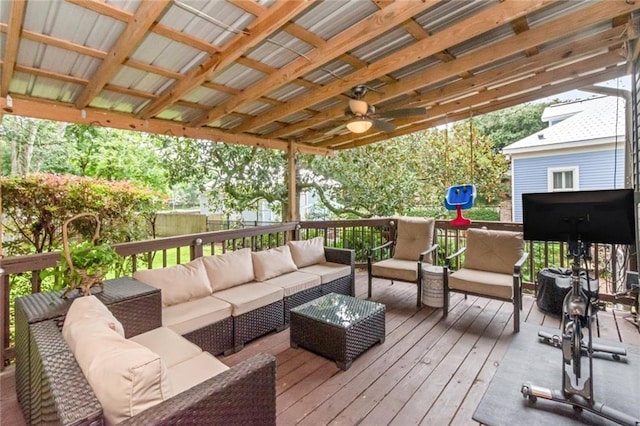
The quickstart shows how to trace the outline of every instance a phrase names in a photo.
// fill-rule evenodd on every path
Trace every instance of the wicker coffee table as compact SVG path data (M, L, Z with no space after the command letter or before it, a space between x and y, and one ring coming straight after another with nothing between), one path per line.
M339 369L346 370L350 367L353 360L377 342L383 343L385 339L385 305L380 303L360 299L342 294L330 293L298 307L291 309L290 330L290 343L292 348L303 347L335 361Z

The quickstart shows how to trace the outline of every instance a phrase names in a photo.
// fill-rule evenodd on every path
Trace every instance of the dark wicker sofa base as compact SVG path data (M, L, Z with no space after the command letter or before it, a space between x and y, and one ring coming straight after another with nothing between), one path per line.
M245 343L272 331L282 331L284 328L284 301L280 300L240 315L233 317L234 327L234 351L236 352L242 349Z
M214 355L218 355L233 350L234 346L234 326L232 316L183 335L183 337L197 345L204 350Z
M216 425L245 424L275 424L275 358L267 354L259 354L226 371L135 416L120 424L127 425L170 425L179 423ZM42 383L40 396L32 401L32 412L36 413L30 424L95 425L104 425L102 408L65 341L55 319L31 324L35 365L33 370L34 378Z

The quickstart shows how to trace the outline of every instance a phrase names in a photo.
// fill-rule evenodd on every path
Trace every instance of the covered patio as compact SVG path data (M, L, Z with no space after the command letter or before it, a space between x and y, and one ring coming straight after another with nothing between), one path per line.
M502 361L514 337L510 323L512 312L510 304L481 298L464 299L461 294L452 298L452 310L447 319L442 319L441 310L425 306L419 309L415 307L415 288L409 284L397 283L392 286L386 280L377 280L374 300L387 304L385 344L375 346L356 359L352 367L343 373L334 362L303 349L290 349L289 344L289 330L265 336L248 345L240 352L220 359L231 367L259 352L271 353L277 357L277 425L299 424L372 424L479 424L471 418ZM598 313L598 336L609 341L640 347L640 333L625 317L629 312L614 309ZM3 426L21 426L25 424L16 400L12 366L0 374L0 410ZM532 296L525 296L522 316L524 329L537 330L541 327L559 329L559 317L539 311ZM366 297L366 273L358 273L356 277L356 294L362 298ZM556 366L555 373L560 384L561 360L560 349L548 348ZM558 424L558 417L550 417L547 424ZM565 414L570 415L572 408L565 407ZM517 387L513 392L522 400Z
M638 133L640 126L638 103L638 0L586 1L518 0L455 1L351 1L223 0L207 2L170 0L119 2L93 0L37 1L9 0L0 10L0 113L122 129L283 150L288 154L289 200L296 200L296 154L303 153L323 155L373 143L579 88L612 93L594 84L631 74L633 82L631 95L615 92L632 100L627 125L625 185L636 190L640 187ZM340 372L334 363L304 350L289 349L289 330L264 336L223 361L231 366L260 351L277 356L277 424L438 424L442 423L473 424L471 417L512 342L509 305L480 298L453 297L451 314L443 320L440 309L415 306L415 286L378 280L374 299L387 304L386 341L363 354L347 372ZM53 267L59 254L53 253L31 258L2 260L4 275L1 301L2 361L13 359L9 339L9 275ZM623 317L627 312L611 308L599 314L598 336L610 340L640 347L639 330ZM3 425L24 425L15 397L13 366L1 372L0 416ZM168 241L132 243L120 246L120 255L131 256L155 250L184 249L202 253L201 245L185 238ZM531 296L526 296L522 318L527 325L559 328L558 318L540 312ZM297 230L298 214L295 202L290 202L283 231ZM262 233L229 233L228 239L245 241L280 230L265 229ZM356 296L366 298L366 274L356 274ZM607 302L618 302L614 294L608 294ZM36 292L40 285L36 277L32 285ZM215 236L205 243L216 244Z

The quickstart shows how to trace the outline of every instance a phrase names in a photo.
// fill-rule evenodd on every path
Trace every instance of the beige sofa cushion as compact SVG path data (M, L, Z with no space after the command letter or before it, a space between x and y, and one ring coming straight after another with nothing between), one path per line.
M513 275L476 270L464 269L464 268L452 273L448 278L448 285L451 289L471 292L504 299L511 300L513 295Z
M174 331L166 327L160 327L135 336L128 339L149 349L153 352L159 355L164 365L168 368L185 361L198 355L202 352L201 348L184 338Z
M208 276L213 292L222 290L253 281L254 279L254 273L251 254L251 250L248 248L238 250L220 255L210 256L206 256L202 258L204 263L206 272Z
M206 297L167 307L162 309L162 324L179 334L183 335L217 322L231 316L232 308L230 304L214 297L208 296Z
M350 265L346 265L337 263L327 262L323 264L317 264L305 267L299 270L302 272L306 273L320 276L322 284L324 284L349 275L351 274L351 269Z
M98 322L77 322L69 327L68 332L72 334L76 342L74 355L88 382L102 406L107 425L113 425L154 406L169 398L173 395L166 368L159 355L137 343L126 339L107 326L98 326Z
M401 260L392 258L372 264L372 274L375 276L380 276L392 279L396 279L402 281L417 283L417 271L418 265L417 261L407 260Z
M432 218L415 218L405 217L398 219L397 239L393 257L394 259L413 260L418 261L420 254L432 246L433 242L434 228L435 220ZM431 259L425 259L426 261L431 262Z
M467 230L467 246L465 253L464 268L508 274L513 274L515 264L523 254L524 248L523 237L522 233L517 232L476 229L472 228Z
M258 252L251 253L253 264L253 268L256 281L264 281L277 276L283 274L297 270L297 267L292 258L290 249L287 245L275 248Z
M283 299L284 292L282 288L266 285L263 283L253 282L214 293L212 297L218 298L231 304L232 306L232 315L237 316L273 303Z
M202 352L200 354L181 363L168 368L168 376L174 393L178 394L187 390L229 369L228 367L208 352Z
M284 297L288 297L301 291L320 286L321 282L321 277L317 275L309 274L303 272L295 271L264 281L264 284L282 288L284 292Z
M211 287L201 257L188 263L164 268L137 271L132 275L136 279L161 290L161 297L163 306L170 306L191 300L207 296L211 294Z
M95 296L91 295L76 298L72 303L67 312L63 326L63 335L70 347L75 347L75 342L69 340L68 331L69 327L78 322L85 322L89 320L95 320L102 323L115 331L124 338L125 334L122 324L116 319L108 308Z
M312 239L300 241L288 241L287 244L289 246L293 260L297 267L299 268L320 263L321 264L326 262L324 247L324 241L323 237L316 237Z

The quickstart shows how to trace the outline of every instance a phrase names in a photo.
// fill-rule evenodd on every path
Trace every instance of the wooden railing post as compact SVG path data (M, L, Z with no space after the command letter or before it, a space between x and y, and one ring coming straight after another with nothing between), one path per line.
M191 246L191 255L190 253L191 260L193 260L199 257L203 257L203 240L200 238L196 238L193 242Z

